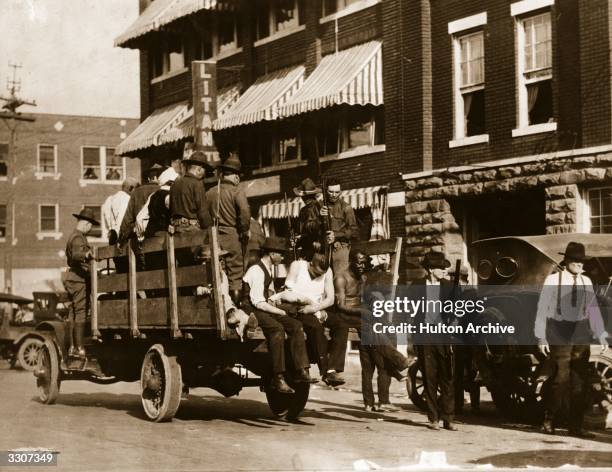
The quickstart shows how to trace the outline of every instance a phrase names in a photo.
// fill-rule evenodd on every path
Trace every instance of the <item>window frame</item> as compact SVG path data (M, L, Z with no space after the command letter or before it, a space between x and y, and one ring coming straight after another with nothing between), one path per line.
M181 52L183 59L183 67L171 70L170 69L170 57L168 41L166 36L163 37L154 50L151 67L152 73L150 82L153 84L188 71L186 39L184 36L180 35L181 47ZM155 66L156 60L155 54L161 54L161 71L157 71Z
M278 29L277 26L275 4L274 0L266 0L266 2L268 13L268 35L259 37L259 25L256 21L255 28L255 35L256 41L253 43L255 47L262 45L279 38L290 35L294 33L305 29L305 24L300 24L300 0L293 0L294 4L295 18L295 23L282 29Z
M45 238L52 238L58 240L62 237L62 233L60 232L59 211L59 205L56 203L38 203L38 231L36 234L37 239L41 240ZM55 212L54 219L55 226L53 231L49 230L42 230L42 207L53 207Z
M107 180L106 175L108 167L108 150L111 149L116 150L116 146L95 145L85 144L80 147L80 170L79 185L84 186L90 184L120 185L127 176L127 171L126 158L120 156L122 166L122 176L117 180ZM84 172L84 149L97 149L98 149L100 176L96 179L87 179L83 178ZM114 168L118 166L110 166Z
M90 235L88 237L89 240L93 242L106 242L108 239L108 234L107 229L105 226L104 219L102 216L102 210L103 204L83 204L81 210L82 210L88 207L95 207L100 209L100 218L99 220L100 224L99 228L101 233L99 237Z
M37 165L35 175L38 180L42 179L44 177L54 177L56 180L60 175L58 171L58 148L57 144L53 144L39 143L37 146ZM54 163L54 172L45 172L41 170L41 164L40 160L41 150L42 147L53 147Z
M6 203L2 203L4 204L0 204L0 208L4 207L5 214L4 221L4 225L0 224L0 228L4 227L4 236L0 235L0 242L6 242L6 238L8 214L8 204ZM0 222L1 224L1 219Z
M6 181L8 178L8 169L10 157L10 147L8 142L6 142L0 141L0 145L6 145L7 151L6 155L6 159L0 159L0 162L4 162L7 169L7 171L4 175L0 174L0 181Z
M511 6L515 21L515 41L517 97L517 107L516 128L512 130L512 136L516 137L545 132L556 131L557 123L554 113L554 103L551 112L551 117L548 122L531 124L529 113L528 86L534 84L546 81L551 81L551 87L554 79L554 59L555 43L552 29L553 13L549 7L555 2L548 0L535 0L531 3L523 1ZM525 52L526 42L526 22L545 15L549 16L550 38L550 67L538 69L527 69ZM538 71L543 71L547 69L551 71L547 74L537 74ZM528 74L532 74L536 73L534 77L528 77ZM520 3L522 8L514 7ZM533 8L527 8L532 4Z
M381 0L358 0L348 5L346 4L346 0L336 0L336 12L326 12L325 1L322 1L321 8L321 16L318 23L323 23L328 21L332 21L368 8L373 6L381 2Z
M612 230L610 233L592 233L592 218L596 218L592 216L590 201L591 199L591 192L597 191L608 190L612 193L612 184L610 185L606 185L586 188L583 193L584 205L584 218L582 219L583 223L585 232L592 234L612 234ZM604 217L612 217L612 213L608 215L599 215L595 217L600 219Z

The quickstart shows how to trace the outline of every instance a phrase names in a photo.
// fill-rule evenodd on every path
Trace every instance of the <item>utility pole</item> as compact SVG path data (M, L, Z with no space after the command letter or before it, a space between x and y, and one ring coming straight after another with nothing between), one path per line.
M13 252L13 236L14 204L15 188L17 181L17 172L16 167L17 161L16 142L17 128L20 122L32 122L36 120L33 117L24 115L17 111L20 106L25 105L37 106L35 101L27 101L18 97L17 94L21 89L21 81L17 79L17 69L23 67L18 64L8 63L9 67L13 68L13 80L7 79L7 89L9 92L9 96L0 96L0 100L4 101L5 103L0 111L0 117L9 130L8 156L7 169L7 178L8 192L6 204L6 213L5 256L4 271L5 291L12 294L13 288L12 278L13 262L12 254Z

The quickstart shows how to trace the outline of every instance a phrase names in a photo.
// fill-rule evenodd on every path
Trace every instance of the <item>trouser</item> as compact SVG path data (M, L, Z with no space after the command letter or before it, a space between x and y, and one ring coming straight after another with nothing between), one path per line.
M317 363L321 375L325 375L329 369L328 352L328 343L323 324L312 314L299 314L295 317L302 325L307 337L307 344L310 359Z
M349 328L360 328L360 318L355 316L356 322L340 313L327 311L328 317L324 324L325 327L329 328L329 332L330 338L327 349L328 353L328 368L337 372L343 372L345 367L346 352L349 332Z
M90 292L89 283L84 280L81 281L72 279L68 279L63 281L71 306L69 312L69 320L72 322L85 322L87 317L87 313L89 306L89 294Z
M285 340L285 332L288 336L288 348L294 370L309 368L310 364L308 359L304 337L304 331L300 322L286 315L271 314L260 310L255 310L254 313L268 343L268 347L272 360L272 369L274 374L284 373L286 371Z
M462 346L455 346L454 357L455 366L454 371L455 407L457 412L462 411L464 403L464 394L467 377L467 383L470 387L469 393L472 408L479 408L480 394L480 387L472 383L476 373L472 363L473 353L473 347L468 345Z
M228 278L230 291L234 291L242 289L242 278L244 274L243 257L242 248L237 230L237 229L233 227L219 226L219 244L221 248L229 252L229 253L226 257L226 271Z
M419 356L422 363L425 399L428 407L428 417L430 422L437 422L441 419L449 422L453 421L454 411L453 367L453 356L450 345L423 345L419 347ZM438 387L440 387L441 395L438 400Z
M349 267L349 261L350 245L349 243L337 241L338 242L333 243L332 250L332 269L335 276L346 273Z
M375 406L375 399L372 384L373 376L375 368L377 371L377 383L379 404L386 404L390 403L389 391L391 379L386 368L383 356L376 350L375 346L360 345L359 353L361 368L362 390L363 401L365 406Z

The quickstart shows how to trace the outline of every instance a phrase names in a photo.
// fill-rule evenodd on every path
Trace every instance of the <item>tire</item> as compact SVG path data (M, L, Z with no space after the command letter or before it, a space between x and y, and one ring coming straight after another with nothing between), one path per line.
M158 343L150 347L144 358L141 371L141 399L144 411L149 420L156 422L170 421L174 416L180 405L182 389L182 377L181 368L177 361L176 357L166 355L163 346Z
M277 418L292 421L297 419L304 409L308 399L310 387L310 383L295 383L288 379L287 380L291 387L295 390L295 394L282 394L267 386L265 393L270 408Z
M59 358L55 344L51 341L46 340L43 344L39 352L36 371L38 392L40 401L45 404L54 404L59 394L61 380L60 379L60 371Z
M421 411L427 411L427 404L424 395L424 384L422 371L419 362L418 362L410 367L408 372L409 376L409 380L407 382L407 392L412 403Z
M596 401L605 399L612 404L612 358L602 354L596 354L590 356L589 362L594 372L596 372L600 380L600 384L602 388L601 395L598 396L596 391L592 398ZM602 394L605 398L601 398Z
M19 366L23 369L32 373L37 366L39 353L43 345L43 341L38 338L29 337L21 342L17 354L17 361Z

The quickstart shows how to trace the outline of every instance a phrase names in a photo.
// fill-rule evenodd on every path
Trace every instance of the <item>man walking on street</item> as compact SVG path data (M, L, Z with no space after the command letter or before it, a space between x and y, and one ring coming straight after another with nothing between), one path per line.
M326 235L327 243L331 245L332 253L332 263L334 275L343 273L349 268L349 255L351 244L351 240L358 238L359 232L354 212L350 205L340 198L341 188L339 181L335 179L328 179L326 192L328 199L327 206L322 207L320 213L322 218L329 218L330 222L330 229Z
M94 257L86 236L91 230L94 225L99 227L99 222L94 219L93 210L85 208L78 214L72 214L78 221L75 229L69 237L66 246L66 256L69 270L63 274L62 281L71 304L66 324L70 346L69 351L69 356L86 357L83 342L90 295L90 278L89 261Z
M577 242L569 242L566 248L560 271L549 275L545 280L538 303L534 332L542 354L549 355L554 365L554 375L547 381L550 387L544 399L545 409L545 416L541 431L548 434L555 434L554 421L559 413L565 410L569 418L569 434L581 438L592 438L593 434L583 429L584 417L589 401L589 367L590 345L594 334L605 352L608 347L608 337L591 281L583 272L583 264L587 259L584 245Z
M220 184L208 190L206 194L206 208L209 219L217 222L219 231L219 243L221 248L229 252L226 261L231 294L237 304L241 298L242 278L244 274L244 260L249 237L249 233L251 213L244 190L238 186L240 182L241 163L237 157L231 156L218 166Z
M116 245L122 221L127 209L130 200L130 196L133 190L138 187L138 181L131 177L127 177L122 185L122 189L107 198L102 207L102 218L107 229L109 245Z

